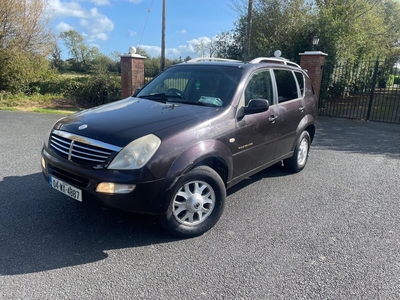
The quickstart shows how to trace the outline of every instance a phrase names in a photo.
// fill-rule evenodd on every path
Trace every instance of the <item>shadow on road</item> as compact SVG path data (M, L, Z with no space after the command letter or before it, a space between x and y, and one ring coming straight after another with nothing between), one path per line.
M132 247L140 247L146 245L171 242L175 240L164 232L157 222L157 217L153 216L126 213L111 209L106 210L98 206L89 204L76 202L47 186L41 173L18 177L6 177L0 183L0 275L10 275L37 272L93 262L104 259L108 256L105 250Z

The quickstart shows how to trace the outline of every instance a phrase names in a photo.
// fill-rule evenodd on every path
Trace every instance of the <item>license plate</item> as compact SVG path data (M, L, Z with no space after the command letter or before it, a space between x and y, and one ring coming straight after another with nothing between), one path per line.
M50 186L57 190L74 199L78 201L82 202L82 192L80 189L76 188L61 180L52 176L49 176L49 180Z

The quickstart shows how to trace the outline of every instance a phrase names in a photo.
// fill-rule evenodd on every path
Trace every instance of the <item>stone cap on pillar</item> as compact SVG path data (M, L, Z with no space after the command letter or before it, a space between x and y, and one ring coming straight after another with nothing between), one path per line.
M121 55L121 57L129 57L143 59L147 58L147 57L139 55L140 54L136 54L136 50L137 51L135 47L131 46L129 49L128 53Z
M313 56L327 56L329 55L325 53L320 51L306 51L303 53L299 53L300 56L306 55Z

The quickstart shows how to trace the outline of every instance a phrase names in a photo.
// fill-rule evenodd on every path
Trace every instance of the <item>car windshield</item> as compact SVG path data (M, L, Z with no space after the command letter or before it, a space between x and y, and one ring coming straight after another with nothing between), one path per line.
M237 87L239 81L242 74L243 70L237 67L228 66L192 65L183 65L173 66L158 76L141 90L135 97L149 99L157 101L163 101L185 103L189 104L222 107L230 104L233 95Z

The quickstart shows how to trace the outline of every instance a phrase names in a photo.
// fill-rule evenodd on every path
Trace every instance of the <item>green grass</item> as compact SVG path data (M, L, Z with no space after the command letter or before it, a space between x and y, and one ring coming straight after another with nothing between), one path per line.
M42 113L51 114L71 114L75 112L80 110L79 108L74 106L73 102L69 101L61 95L49 94L44 95L38 94L30 95L18 94L0 93L0 110L17 111L26 111Z
M0 105L0 110L14 111L18 111L18 109L14 107L1 107Z

